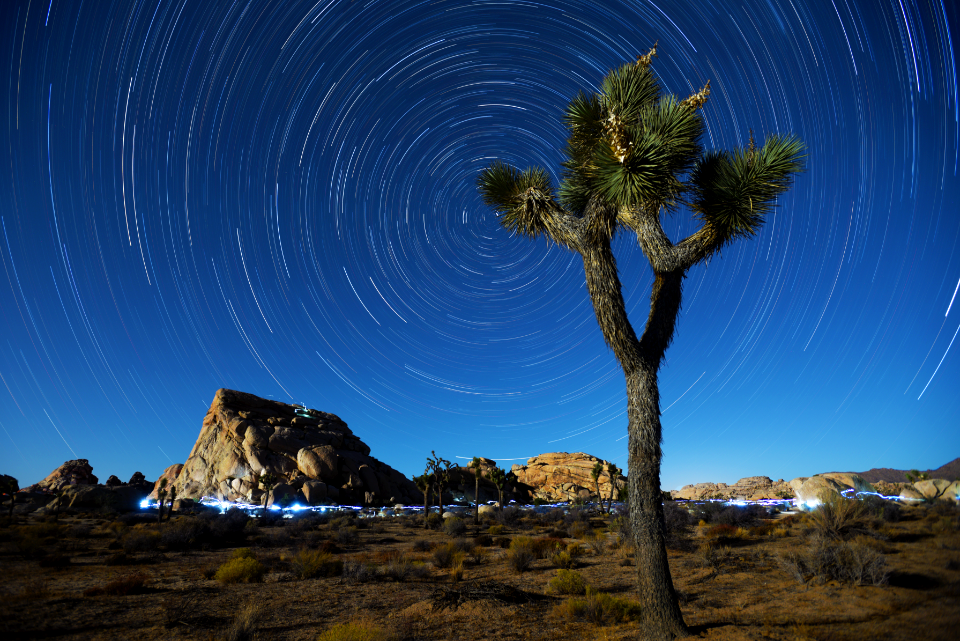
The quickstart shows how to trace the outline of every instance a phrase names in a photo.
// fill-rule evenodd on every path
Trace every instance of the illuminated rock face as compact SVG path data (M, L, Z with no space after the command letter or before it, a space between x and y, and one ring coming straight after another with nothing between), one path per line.
M592 500L596 495L596 486L591 471L598 460L603 464L604 470L599 479L600 490L603 500L610 498L611 482L606 470L608 462L588 454L558 452L543 454L530 458L525 465L514 465L511 470L516 475L518 482L532 488L534 497L550 501L567 501L581 499ZM618 488L626 487L626 479L621 477L617 481Z
M757 500L781 498L795 494L790 485L782 479L775 481L765 476L744 477L731 486L725 483L701 483L685 486L679 490L670 491L672 498L683 500L703 500L712 499L735 500Z
M220 497L226 500L262 502L265 488L256 480L263 471L275 475L277 483L287 485L301 503L327 501L357 504L367 502L413 503L422 495L413 483L398 471L370 456L370 448L357 437L340 418L332 414L266 399L242 392L219 389L204 419L199 437L175 482L178 497L199 499L205 496ZM278 499L283 494L289 495L285 487L283 492L274 492Z
M92 468L87 459L78 459L65 462L39 483L24 489L28 491L54 491L73 485L98 485L98 478L92 472Z

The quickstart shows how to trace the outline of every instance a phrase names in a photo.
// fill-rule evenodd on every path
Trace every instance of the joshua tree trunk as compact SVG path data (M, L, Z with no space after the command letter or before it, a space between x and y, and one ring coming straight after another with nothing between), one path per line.
M644 627L651 638L663 639L686 635L686 629L670 573L664 540L660 479L662 433L661 429L657 372L673 335L680 306L684 269L656 275L651 295L651 309L643 336L638 340L626 314L615 259L608 240L588 248L582 253L588 289L604 338L614 352L625 374L628 402L629 459L628 463L629 505L637 556L639 601L645 605Z
M475 526L479 527L479 478L480 472L479 468L474 470L475 478Z

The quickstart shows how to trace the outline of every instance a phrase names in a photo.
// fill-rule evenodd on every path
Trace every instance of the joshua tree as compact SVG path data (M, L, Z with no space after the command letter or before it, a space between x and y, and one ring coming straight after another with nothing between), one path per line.
M533 167L522 172L498 161L479 173L478 184L484 203L496 211L504 228L531 239L541 235L582 256L587 287L603 337L624 371L627 395L630 515L637 549L638 587L645 629L652 639L670 638L687 634L667 564L659 482L662 439L657 375L675 331L685 274L691 267L705 261L736 240L754 236L801 166L804 145L795 137L771 135L760 148L751 139L745 148L705 152L700 145L705 125L699 111L709 96L709 85L684 100L664 93L650 68L656 46L648 54L609 72L596 93L580 93L571 100L564 117L569 134L559 189L554 188L547 170ZM649 315L642 336L637 336L627 316L611 240L618 231L633 231L654 274ZM686 206L701 223L700 229L675 245L661 227L661 214L674 212Z
M908 482L912 483L929 479L929 474L925 472L922 473L915 469L905 474L905 476Z
M265 492L263 498L263 510L261 516L261 522L265 522L269 505L270 494L278 479L275 474L268 472L264 469L258 477L258 483L263 486Z
M159 486L157 491L157 495L159 500L158 509L158 528L160 523L162 523L163 516L164 504L167 493L166 487L168 484L168 478L161 478L159 482Z
M594 480L597 492L597 501L599 505L599 509L602 514L603 511L603 498L600 491L599 480L600 475L603 473L604 469L602 462L598 460L595 464L591 471L591 476Z
M607 468L607 472L610 479L611 486L609 498L607 505L607 513L612 513L612 503L616 494L618 481L621 475L621 469L613 463L608 463Z
M173 511L174 505L177 495L177 489L175 484L170 486L170 491L169 508L167 512L167 520L169 521Z
M503 494L507 479L503 469L497 466L488 471L488 479L496 486L498 493L499 512L502 512L503 508Z
M429 513L429 496L432 484L431 476L426 472L422 475L414 477L413 479L418 488L424 493L424 528L426 530Z
M444 487L450 482L450 472L454 464L445 459L436 456L435 451L431 451L432 456L427 458L427 467L432 473L436 482L438 495L438 503L439 513L442 518L443 512L442 494Z
M475 525L479 527L479 482L482 472L481 465L482 463L480 458L475 456L468 465L468 467L472 468L475 480Z

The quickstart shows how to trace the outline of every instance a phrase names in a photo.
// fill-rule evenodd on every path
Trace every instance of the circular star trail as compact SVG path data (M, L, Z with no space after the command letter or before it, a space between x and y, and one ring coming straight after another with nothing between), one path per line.
M688 276L677 334L660 377L665 440L663 487L759 474L788 478L837 469L937 467L960 453L960 345L958 170L957 9L945 0L684 2L348 2L8 0L0 6L4 172L0 180L0 284L1 470L31 484L68 458L88 458L98 475L157 474L187 457L216 388L227 387L337 413L386 462L409 474L419 473L431 449L448 458L486 456L508 465L547 451L583 451L627 465L624 379L595 322L579 257L554 246L512 237L478 198L476 174L492 162L544 167L558 180L566 134L560 118L571 97L659 42L654 69L666 90L684 98L710 81L705 147L731 149L768 134L797 134L808 146L807 166L756 239L736 243ZM644 326L653 276L633 237L623 233L614 244L632 322ZM697 230L688 211L663 219L674 242Z

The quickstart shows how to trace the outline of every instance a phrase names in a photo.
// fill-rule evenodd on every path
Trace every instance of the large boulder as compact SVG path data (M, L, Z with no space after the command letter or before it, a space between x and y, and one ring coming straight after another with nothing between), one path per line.
M812 507L820 503L823 497L823 493L834 493L854 499L858 493L875 493L876 489L857 474L843 473L826 473L812 476L795 485L797 502ZM792 485L800 479L796 479L791 482Z
M167 491L166 499L170 497L170 491L174 486L174 484L183 468L184 464L175 464L166 468L154 484L148 498L152 500L158 500L159 497L158 492L164 479L168 480L165 487Z
M136 486L122 485L118 486L96 485L73 485L65 488L61 498L61 508L85 511L108 511L128 512L140 509L140 504L147 494ZM51 502L51 506L56 505L56 498Z
M605 468L599 479L601 497L606 500L610 497L612 485L606 470L608 462L585 453L575 453L557 452L543 454L528 459L526 465L513 465L511 471L516 477L518 483L532 487L533 497L552 502L577 500L596 495L596 484L592 477L592 469L598 460ZM626 486L626 478L620 477L617 481L617 490Z
M44 491L50 491L55 492L63 488L74 485L98 485L98 479L92 472L92 468L87 459L68 460L57 468L41 481L24 489L31 492Z
M286 484L295 495L298 491L312 503L326 501L360 501L380 503L413 503L421 495L414 483L393 468L370 456L370 448L353 434L345 422L333 414L258 397L249 393L219 389L204 419L198 439L175 481L178 497L199 499L207 495L233 501L261 501L266 488L258 482L263 473L274 474L278 484ZM279 498L282 493L275 489L273 493Z
M960 482L941 479L930 479L913 483L913 486L916 491L924 500L931 501L939 499L948 499L956 501L960 496Z

